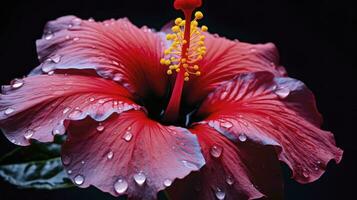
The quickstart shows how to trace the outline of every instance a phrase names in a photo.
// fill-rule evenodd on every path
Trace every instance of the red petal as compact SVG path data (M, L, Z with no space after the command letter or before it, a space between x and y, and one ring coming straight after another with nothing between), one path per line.
M207 95L224 82L233 78L238 74L242 73L262 71L268 71L278 76L284 76L286 73L283 67L279 65L279 55L275 45L271 43L263 44L252 44L235 41L231 41L227 39L207 34L206 37L206 42L207 52L202 61L199 65L201 66L201 76L194 78L187 83L184 91L188 102L191 103L197 102L204 99Z
M73 16L66 16L50 22L46 25L44 37L37 41L37 48L40 59L42 63L32 74L38 74L44 72L48 72L55 69L94 69L101 76L119 82L132 91L143 96L147 93L151 92L161 97L166 91L166 87L168 78L165 71L165 68L161 66L159 61L162 56L162 42L159 34L153 33L151 29L145 28L140 29L130 23L127 19L111 20L102 22L98 22L83 20Z
M44 142L48 142L53 140L53 134L64 134L67 124L65 120L77 120L82 119L88 116L98 121L102 121L115 112L120 113L128 110L141 108L130 100L131 96L126 89L114 82L100 78L70 75L54 75L50 76L46 75L40 75L26 78L22 80L17 80L10 86L3 86L4 95L1 96L0 103L0 126L9 140L19 145L29 145L29 139L35 139Z
M100 125L89 119L73 123L69 128L69 136L63 147L62 158L68 173L75 183L81 187L86 187L93 185L97 187L104 192L108 192L115 196L126 194L131 198L148 200L152 199L156 199L157 192L167 187L177 178L183 178L192 171L197 171L203 166L205 162L200 150L197 137L185 129L172 126L163 126L158 123L147 118L143 112L135 111L131 111L118 115L114 115Z
M208 124L213 128L232 140L237 141L247 140L261 141L261 143L274 145L282 149L278 158L287 164L293 171L293 176L298 182L305 183L313 181L319 178L323 173L328 162L333 158L338 164L342 157L342 150L336 147L333 136L330 132L324 131L319 128L321 120L320 116L316 109L313 95L302 82L289 78L275 78L272 74L265 72L239 75L238 77L219 88L206 99L199 111L199 115L207 117Z
M194 176L177 183L170 190L170 196L174 199L188 199L207 200L224 199L228 200L245 199L254 199L261 198L265 195L272 199L281 199L282 191L282 180L279 163L275 151L274 147L267 145L263 145L252 141L244 143L234 143L206 125L199 125L194 128L192 132L197 134L206 162L206 164L199 173Z

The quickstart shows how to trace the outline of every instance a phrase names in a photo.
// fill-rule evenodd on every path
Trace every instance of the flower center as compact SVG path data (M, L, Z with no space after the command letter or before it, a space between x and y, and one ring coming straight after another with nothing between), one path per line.
M193 11L202 4L201 0L175 0L174 5L175 9L181 9L185 15L185 19L178 18L175 20L175 24L172 28L173 33L167 34L167 40L171 41L170 47L164 51L164 58L160 59L160 64L168 66L167 74L171 75L175 72L177 73L175 83L167 109L165 110L164 121L169 122L174 122L178 119L182 92L184 81L190 81L190 75L200 76L201 74L198 62L203 59L204 54L206 53L206 49L204 41L205 37L202 33L208 30L207 26L198 27L198 20L203 18L202 12L198 11L195 13L193 21L191 20Z

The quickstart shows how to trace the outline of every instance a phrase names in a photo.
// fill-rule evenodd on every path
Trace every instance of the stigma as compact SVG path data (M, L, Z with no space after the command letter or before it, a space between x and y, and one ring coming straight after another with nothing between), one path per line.
M194 13L194 18L191 22L191 16L185 20L181 18L177 18L172 28L172 33L166 34L166 39L171 42L170 47L164 51L164 57L160 61L161 64L168 67L167 72L168 75L172 75L174 73L180 73L182 69L184 73L184 80L189 81L191 75L197 76L201 75L199 63L203 58L206 53L205 38L204 32L208 31L208 27L203 25L204 26L199 27L198 21L203 18L203 13L199 11Z

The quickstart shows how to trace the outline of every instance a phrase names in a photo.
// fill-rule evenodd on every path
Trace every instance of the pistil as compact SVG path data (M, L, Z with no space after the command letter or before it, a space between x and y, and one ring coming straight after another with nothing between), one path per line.
M171 75L176 72L176 79L169 103L165 111L164 120L167 122L175 122L178 118L180 110L181 99L184 82L189 80L190 75L200 76L200 74L198 62L203 59L203 55L207 52L204 43L205 36L201 33L207 31L207 27L203 26L199 30L197 20L203 18L203 14L199 11L195 13L195 17L193 21L191 21L193 11L196 7L201 5L200 1L195 1L175 1L175 8L183 10L185 18L185 21L178 17L175 21L175 24L172 28L173 34L168 34L167 39L173 41L169 49L165 50L165 57L160 60L161 64L168 66L167 74ZM187 2L194 4L187 4Z

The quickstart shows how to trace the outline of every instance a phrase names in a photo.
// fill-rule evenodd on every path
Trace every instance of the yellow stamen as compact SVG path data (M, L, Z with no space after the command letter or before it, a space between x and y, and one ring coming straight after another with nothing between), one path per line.
M208 31L208 27L206 26L199 27L198 20L203 19L203 12L197 11L194 15L194 19L190 23L190 37L189 41L184 39L184 34L186 23L186 21L181 18L175 18L175 24L172 28L172 33L166 35L166 39L172 42L170 47L164 51L165 57L160 60L160 63L168 67L167 74L170 75L174 72L180 72L180 70L184 70L184 80L189 81L189 76L192 75L201 76L200 68L198 62L202 60L207 50L205 44L205 35L202 33ZM186 46L187 49L186 54L182 55L182 48L189 43L189 46Z

